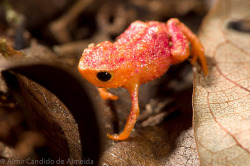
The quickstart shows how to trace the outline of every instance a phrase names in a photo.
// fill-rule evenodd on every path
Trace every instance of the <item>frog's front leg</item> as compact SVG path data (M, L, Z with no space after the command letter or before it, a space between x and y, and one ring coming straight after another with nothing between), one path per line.
M118 98L119 97L110 93L104 88L98 88L99 93L101 97L105 100L117 100Z
M192 55L191 64L194 64L197 60L198 56L199 57L202 67L203 71L205 75L208 73L206 59L205 60L204 50L203 46L200 41L194 33L187 27L177 19L173 18L168 21L167 24L168 33L170 36L171 62L172 64L176 64L181 62L188 58L190 54L189 49L189 42L191 43L192 47Z
M131 132L134 127L135 124L140 111L139 109L138 98L138 91L139 85L140 84L136 83L128 87L126 87L130 93L132 102L132 107L128 118L124 129L123 132L118 135L116 134L112 135L108 134L107 135L110 139L117 140L124 140L128 138Z

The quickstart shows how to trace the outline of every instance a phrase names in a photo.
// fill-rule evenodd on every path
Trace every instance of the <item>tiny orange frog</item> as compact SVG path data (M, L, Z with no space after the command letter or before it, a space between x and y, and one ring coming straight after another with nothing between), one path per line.
M116 100L118 97L106 91L106 88L112 88L123 87L127 89L131 95L132 107L124 129L119 135L113 135L107 134L108 137L114 140L124 140L128 138L133 128L139 114L138 95L138 89L140 85L160 77L167 71L170 65L179 63L187 59L190 55L189 44L192 45L191 55L192 54L191 64L194 64L199 57L205 76L208 73L206 61L204 54L204 49L200 41L194 33L176 18L173 18L164 23L153 21L146 22L136 21L131 24L125 32L120 35L114 43L107 41L102 42L94 46L94 44L90 44L88 48L85 49L79 63L78 69L83 77L93 84L99 87L99 91L102 98Z

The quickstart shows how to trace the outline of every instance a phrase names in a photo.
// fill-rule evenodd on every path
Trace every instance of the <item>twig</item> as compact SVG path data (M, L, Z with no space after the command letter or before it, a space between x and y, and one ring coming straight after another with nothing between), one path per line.
M72 6L67 13L57 20L51 23L49 26L50 31L51 31L59 43L63 43L67 42L71 40L71 37L67 29L67 26L76 19L79 14L91 3L94 1L92 0L79 0Z

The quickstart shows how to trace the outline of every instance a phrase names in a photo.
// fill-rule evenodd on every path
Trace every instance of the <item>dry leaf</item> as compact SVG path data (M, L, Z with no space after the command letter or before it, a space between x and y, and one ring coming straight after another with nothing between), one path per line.
M100 119L98 123L104 123L103 119L106 115L104 103L102 100L96 98L97 94L97 90L95 86L91 86L82 80L78 72L64 64L62 60L55 62L51 61L53 57L52 53L49 61L42 60L42 56L49 54L49 50L43 47L35 46L36 51L30 50L26 50L26 53L22 60L14 59L7 61L0 62L0 70L11 69L12 72L8 71L4 71L2 72L8 87L9 92L22 109L21 113L26 115L24 119L28 122L32 129L40 131L45 136L47 145L45 150L50 159L56 160L59 158L66 161L71 160L78 161L81 159L90 159L97 163L101 149L101 138L107 139L106 135L107 131L101 132L105 130L105 124L99 126L96 118ZM33 150L30 146L26 148L27 142L31 145L32 140L26 141L26 140L20 143L15 150L19 154L23 154L28 155ZM12 49L5 44L0 42L0 46L2 46L3 50L10 50ZM9 51L7 55L15 54L15 52ZM94 106L93 107L92 102L99 103ZM92 115L82 115L85 113L89 113ZM92 138L91 136L93 132L94 136ZM98 111L98 115L94 113ZM94 119L91 118L93 114ZM44 158L44 156L40 156L39 157Z
M205 47L210 74L206 77L199 74L195 74L193 99L194 117L194 127L197 146L200 157L201 165L249 165L250 161L250 116L249 91L250 51L250 34L240 28L242 24L249 22L249 18L250 0L220 0L208 15L202 27L200 38Z

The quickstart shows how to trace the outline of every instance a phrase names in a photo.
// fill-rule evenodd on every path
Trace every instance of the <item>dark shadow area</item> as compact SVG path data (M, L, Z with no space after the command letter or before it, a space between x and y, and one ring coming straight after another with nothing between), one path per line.
M80 134L80 140L82 147L82 158L90 158L95 161L97 165L99 158L101 146L100 142L99 129L94 108L91 103L90 98L84 87L83 88L84 83L76 75L73 71L67 68L60 68L48 63L33 64L31 63L25 65L21 63L20 64L10 68L10 70L23 75L35 81L46 88L52 92L65 104L72 114L77 122ZM16 76L12 72L4 71L3 74L8 85L10 89L20 94L18 101L26 110L28 107L26 102L22 100L19 85ZM51 134L52 138L49 139L52 141L57 141L54 144L58 143L57 140L54 140ZM41 124L35 124L39 126ZM63 146L62 144L57 146ZM64 153L65 156L68 153Z

